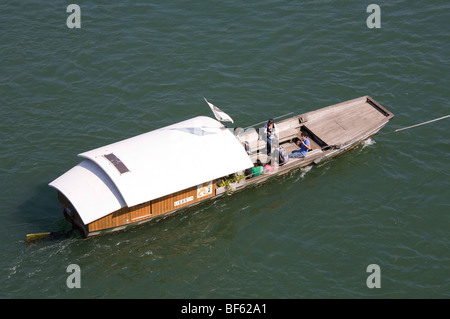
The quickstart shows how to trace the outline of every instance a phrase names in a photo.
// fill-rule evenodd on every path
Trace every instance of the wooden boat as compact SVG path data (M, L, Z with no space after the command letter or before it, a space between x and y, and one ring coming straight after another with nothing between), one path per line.
M368 96L359 98L280 120L275 122L278 130L278 143L289 153L299 148L294 142L300 137L301 132L306 132L313 148L304 158L292 158L283 165L275 166L273 170L254 177L245 173L259 159L262 163L278 161L277 154L267 157L266 142L263 126L246 128L238 137L234 135L234 128L226 128L221 122L209 117L200 116L112 144L79 154L83 161L49 184L56 189L65 217L85 238L129 228L223 195L255 185L308 165L326 160L349 150L378 132L393 117L392 113ZM241 142L248 141L251 152L245 150Z

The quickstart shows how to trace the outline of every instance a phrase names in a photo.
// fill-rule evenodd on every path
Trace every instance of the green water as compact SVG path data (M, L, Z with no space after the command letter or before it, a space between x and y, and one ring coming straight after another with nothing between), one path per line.
M396 129L449 114L450 52L450 4L446 1L377 1L381 9L381 28L368 28L366 7L372 2L350 1L183 1L78 3L81 9L81 29L69 29L66 24L68 3L60 1L9 1L0 5L0 218L0 298L450 298L450 178L449 165L450 143L448 119L396 133ZM368 94L395 114L394 119L373 139L336 159L158 221L126 232L85 240L74 234L60 240L24 245L25 234L70 229L62 216L55 191L47 184L81 161L77 154L198 115L212 116L203 96L224 110L242 127L290 112L298 114ZM66 284L68 265L80 265L82 287L70 289ZM366 268L373 263L379 265L381 288L368 288Z

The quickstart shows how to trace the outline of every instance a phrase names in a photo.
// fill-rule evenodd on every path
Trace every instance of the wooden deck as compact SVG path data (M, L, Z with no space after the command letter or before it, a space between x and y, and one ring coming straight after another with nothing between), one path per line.
M279 134L279 144L290 154L299 148L293 141L300 136L301 132L306 132L311 143L312 149L305 158L297 159L289 159L288 163L279 167L270 173L264 173L257 177L249 177L238 188L243 188L251 184L262 182L275 175L279 175L297 168L304 167L322 159L335 156L357 145L377 132L394 116L374 100L367 96L359 98L288 118L276 123ZM248 141L252 151L250 157L254 163L259 159L264 164L270 160L266 154L266 144L263 138L264 127L247 132L239 137L243 141Z
M316 111L308 113L306 127L316 135L320 137L323 141L329 145L343 144L347 144L358 139L372 131L376 128L387 123L390 117L385 115L387 111L381 112L383 109L372 100L373 104L367 102L367 98L360 98L332 106ZM374 104L379 107L374 107Z

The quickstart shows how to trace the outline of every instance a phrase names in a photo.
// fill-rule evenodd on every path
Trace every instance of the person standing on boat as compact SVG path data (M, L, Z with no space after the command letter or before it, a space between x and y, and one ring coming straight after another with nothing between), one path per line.
M265 124L264 131L266 133L267 137L267 155L270 156L271 154L272 149L272 145L273 139L277 139L278 133L277 128L275 124L273 119L269 119L267 123Z
M289 158L304 158L309 150L311 150L310 142L308 138L307 137L306 133L302 132L301 134L301 138L295 143L301 148L298 150L294 150L289 156Z
M247 154L251 154L250 146L248 141L241 142L240 137L242 130L241 128L236 127L234 130L234 134L235 136L244 147L247 153Z

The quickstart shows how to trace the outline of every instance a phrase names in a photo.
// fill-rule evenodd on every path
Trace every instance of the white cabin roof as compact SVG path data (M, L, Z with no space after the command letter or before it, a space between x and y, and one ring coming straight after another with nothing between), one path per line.
M130 207L210 181L252 167L253 164L242 145L230 130L224 128L221 123L209 117L200 116L115 143L79 154L85 160L49 184L63 193L74 206L85 224L89 223L125 206Z
M112 181L98 165L89 160L85 160L49 184L57 189L67 197L73 205L79 214L85 224L87 224L111 213L127 205L126 204L119 191L115 186Z

